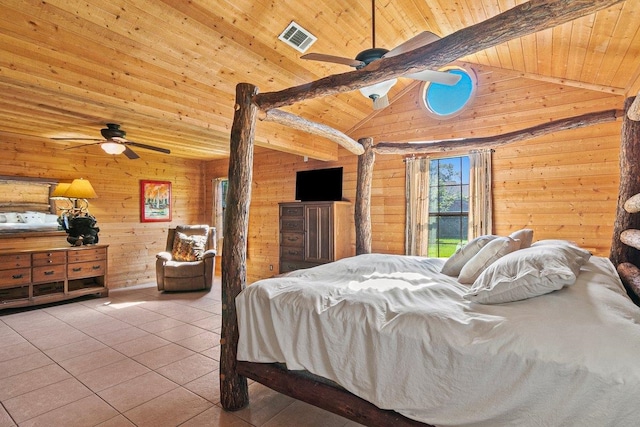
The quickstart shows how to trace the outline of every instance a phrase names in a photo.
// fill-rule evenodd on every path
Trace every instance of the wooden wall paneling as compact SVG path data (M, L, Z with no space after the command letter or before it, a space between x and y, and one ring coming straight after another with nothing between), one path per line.
M606 237L611 235L615 213L615 203L619 177L617 158L619 150L619 121L568 132L561 132L549 137L501 147L494 153L494 231L504 233L526 226L535 229L535 239L552 238L561 238L575 241L601 256L608 256L610 242ZM584 133L590 133L591 138L584 138Z
M166 242L166 231L170 226L185 223L209 223L201 208L205 204L204 177L204 162L166 156L141 149L137 152L142 158L130 161L123 156L109 156L96 147L62 151L59 145L47 140L0 132L0 144L7 154L0 159L0 167L5 175L50 178L66 183L80 177L90 180L99 197L90 201L89 210L98 220L100 243L109 244L109 287L113 288L155 282L155 254L164 249ZM172 181L173 222L141 223L139 209L139 183L141 179ZM27 248L35 246L69 246L63 232L60 236L27 238L22 236L0 239L0 248Z
M139 179L169 180L173 183L174 223L211 223L211 179L227 175L227 160L204 161L180 159L140 150L141 159L135 161L104 155L98 147L62 151L59 144L38 138L22 137L0 132L0 142L9 155L0 160L0 167L8 175L51 177L65 182L81 176L91 181L100 198L91 201L90 210L99 220L101 242L109 244L110 287L127 286L155 281L154 255L164 247L168 223L139 223ZM534 228L537 238L569 238L605 256L609 246L618 181L616 153L619 147L619 122L558 133L543 138L500 147L494 154L495 233L506 234L525 225ZM572 109L599 111L606 105L619 109L619 96L581 89L558 89L555 84L533 82L537 90L530 90L531 80L499 76L495 73L479 73L479 78L493 82L489 89L480 84L478 103L454 119L438 121L425 117L417 107L418 86L354 131L359 135L372 136L375 143L389 135L388 128L394 128L393 136L429 140L435 135L454 137L471 133L513 130L512 114L523 122L536 124ZM256 149L247 259L249 282L274 275L278 270L278 247L277 202L294 200L296 170L344 166L344 199L355 201L357 158L344 150L336 150L336 161L323 162L265 149ZM374 166L372 186L372 252L404 253L404 161L400 155L378 155ZM48 239L18 239L0 241L0 245L14 247L52 241ZM512 93L518 91L518 82L526 93L519 101ZM492 109L493 116L486 120L480 120L486 109ZM554 208L531 211L537 203ZM299 144L324 142L307 138ZM66 245L63 235L55 243Z

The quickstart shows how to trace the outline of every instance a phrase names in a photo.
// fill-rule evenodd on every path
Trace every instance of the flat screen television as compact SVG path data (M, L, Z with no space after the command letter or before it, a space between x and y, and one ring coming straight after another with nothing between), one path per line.
M296 182L295 199L301 201L338 201L342 200L343 168L341 167L320 169L301 171L297 171L296 176Z

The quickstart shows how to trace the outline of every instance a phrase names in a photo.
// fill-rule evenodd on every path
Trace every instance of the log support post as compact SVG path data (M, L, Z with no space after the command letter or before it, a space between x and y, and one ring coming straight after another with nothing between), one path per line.
M371 192L373 169L375 159L375 155L372 138L363 138L358 141L364 148L364 153L358 157L356 198L355 213L356 243L356 255L371 253L371 243L372 239L370 210L371 202Z
M249 403L247 379L236 372L237 359L238 329L235 298L246 286L246 257L248 233L249 205L250 207L254 141L258 109L252 102L252 98L257 94L257 87L246 83L237 84L235 111L230 140L230 152L228 177L229 185L227 196L227 208L225 212L225 233L221 271L222 277L222 320L220 367L220 395L223 408L232 411L240 409Z
M614 266L627 262L638 265L640 258L638 250L625 244L621 240L621 233L628 229L640 229L640 214L631 214L625 210L624 206L628 199L640 192L640 122L631 120L624 113L621 134L621 139L619 159L620 178L617 207L612 239L610 258ZM628 111L635 98L631 97L625 100L625 112Z

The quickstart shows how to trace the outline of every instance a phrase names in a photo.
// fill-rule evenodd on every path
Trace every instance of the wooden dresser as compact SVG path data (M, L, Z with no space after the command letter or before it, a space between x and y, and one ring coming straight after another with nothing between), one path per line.
M280 273L311 267L337 260L354 254L350 239L351 233L353 212L351 203L347 202L333 201L335 202L295 202L279 204L280 248Z
M107 280L107 253L108 245L88 245L84 246L55 248L41 248L18 250L0 250L0 310L12 307L22 307L60 301L90 294L108 295Z

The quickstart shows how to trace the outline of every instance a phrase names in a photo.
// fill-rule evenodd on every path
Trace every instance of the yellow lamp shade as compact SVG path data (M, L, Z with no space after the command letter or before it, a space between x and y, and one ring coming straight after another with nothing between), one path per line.
M71 184L72 183L58 183L53 192L50 198L54 198L58 199L62 198L66 198L66 192L69 188Z
M88 199L97 198L97 194L88 180L81 179L76 179L72 182L67 190L64 195L65 197L79 199Z

